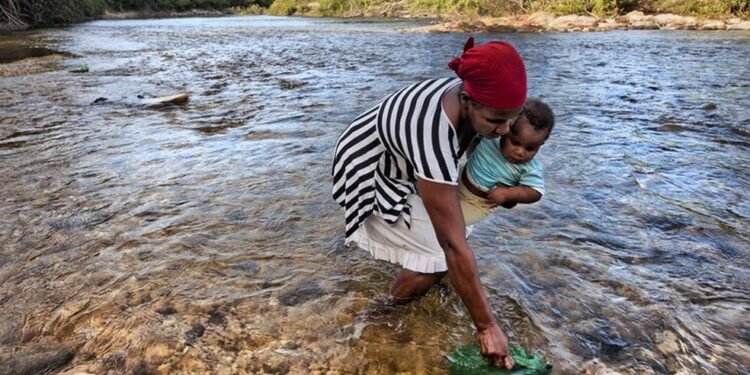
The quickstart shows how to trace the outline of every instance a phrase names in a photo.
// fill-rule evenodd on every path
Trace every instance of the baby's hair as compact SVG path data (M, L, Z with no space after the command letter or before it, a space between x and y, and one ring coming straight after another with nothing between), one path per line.
M554 114L551 108L545 103L538 99L529 99L526 103L523 113L527 118L529 122L533 127L536 131L547 130L547 137L549 137L554 126Z

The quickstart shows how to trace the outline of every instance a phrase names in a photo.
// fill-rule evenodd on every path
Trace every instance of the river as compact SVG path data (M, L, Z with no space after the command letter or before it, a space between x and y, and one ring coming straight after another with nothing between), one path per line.
M0 35L0 45L62 50L76 57L54 61L61 69L0 79L0 356L8 369L32 358L57 358L56 371L73 368L98 374L143 371L154 373L278 373L445 374L444 354L473 339L470 317L448 285L405 307L384 308L379 302L397 268L343 247L343 211L330 199L332 147L349 120L387 94L417 80L451 75L446 62L460 53L467 35L402 33L417 22L260 17L213 18L98 21L67 27ZM750 368L750 105L750 32L617 31L602 33L477 34L477 43L496 38L514 42L528 64L530 95L544 98L557 113L557 126L541 153L548 191L540 203L497 213L476 227L470 239L490 303L511 339L547 357L558 373L740 373ZM144 107L141 99L178 93L191 94L185 106ZM68 72L82 65L89 67L85 74Z

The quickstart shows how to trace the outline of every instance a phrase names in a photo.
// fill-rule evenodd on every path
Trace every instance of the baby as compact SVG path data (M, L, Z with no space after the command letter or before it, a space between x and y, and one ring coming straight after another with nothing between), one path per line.
M548 138L554 125L554 115L550 107L540 100L530 99L526 104L525 108L516 120L509 133L499 139L481 139L472 153L466 166L462 172L458 191L466 226L473 224L488 216L498 205L511 207L518 203L534 203L541 199L544 192L544 183L541 163L534 157Z

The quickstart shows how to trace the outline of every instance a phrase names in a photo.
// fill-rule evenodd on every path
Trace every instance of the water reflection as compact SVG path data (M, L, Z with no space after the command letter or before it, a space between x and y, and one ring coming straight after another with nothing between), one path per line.
M98 372L145 369L162 373L212 371L268 373L303 373L333 370L343 373L441 373L444 353L472 339L468 316L450 288L438 288L419 303L385 310L372 300L386 292L395 268L342 248L342 213L329 198L331 146L349 119L391 91L421 78L450 74L445 62L461 50L464 35L412 35L395 31L408 23L344 23L332 20L259 17L201 19L104 21L22 34L29 41L82 56L59 64L89 65L89 74L76 75L63 71L0 79L0 155L3 180L0 210L0 303L5 318L0 323L0 363L17 370L28 363ZM625 373L674 372L702 373L739 372L750 365L747 341L748 279L748 172L750 133L750 68L743 62L750 51L750 35L740 32L616 32L588 34L496 34L517 44L528 64L532 94L543 96L558 112L559 125L542 154L549 192L540 204L499 214L477 227L472 238L491 303L512 339L545 354L560 372L612 370ZM184 91L191 94L190 104L149 110L140 100Z

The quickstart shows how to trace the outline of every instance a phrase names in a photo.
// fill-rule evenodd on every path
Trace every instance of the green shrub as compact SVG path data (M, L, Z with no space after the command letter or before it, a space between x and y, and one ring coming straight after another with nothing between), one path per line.
M544 11L556 14L593 14L599 16L609 16L626 13L633 10L642 10L647 13L670 13L708 17L733 15L750 18L750 0L505 0L405 0L407 8L414 12L448 16L459 15L463 17L496 16L515 13L528 13L536 11ZM310 12L309 3L316 0L43 0L0 0L0 6L3 10L16 9L17 14L0 13L0 24L19 20L31 26L69 23L99 16L107 9L118 11L144 11L206 9L224 9L233 7L243 14L256 14L265 12L263 8L268 8L268 13L278 15L290 15ZM342 16L375 9L384 9L394 4L395 0L319 0L318 14L326 16ZM15 7L7 7L12 3Z
M669 13L700 16L715 16L730 15L730 14L747 17L750 12L750 0L656 0L649 2L644 2L643 7L646 11L652 12Z
M319 0L320 9L319 7L319 13L324 16L338 16L343 15L346 11L350 10L352 6L348 0Z
M289 16L299 12L303 12L306 8L306 4L299 0L275 0L271 5L268 10L269 14L285 16Z
M268 9L263 7L258 4L254 4L245 7L241 7L237 9L237 14L242 15L261 15L266 13Z
M512 2L508 2L492 0L411 0L410 7L413 11L433 13L440 16L454 14L488 16L499 16L519 10L522 4L522 0Z
M625 13L638 9L643 9L642 5L650 0L530 0L527 7L532 11L544 11L560 15L569 14L592 14L598 16L612 16Z

